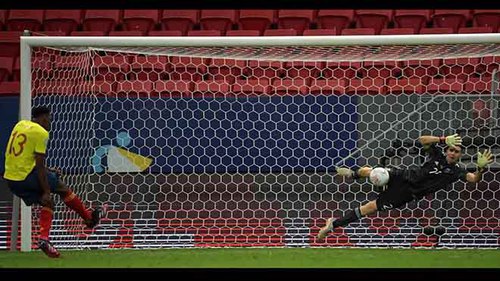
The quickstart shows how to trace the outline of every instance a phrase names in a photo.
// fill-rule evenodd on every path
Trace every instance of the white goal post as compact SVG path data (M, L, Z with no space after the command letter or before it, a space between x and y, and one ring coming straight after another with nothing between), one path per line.
M407 166L419 163L410 156L412 144L393 144L396 139L410 139L422 132L435 133L466 132L476 119L487 120L478 130L486 129L490 134L471 138L470 143L480 148L493 146L500 137L498 117L498 85L496 65L500 62L500 34L486 34L254 37L51 37L21 36L21 76L20 119L30 119L33 99L55 106L60 103L57 113L95 110L78 125L67 124L57 117L49 146L49 158L57 155L52 164L66 165L67 179L87 202L115 201L117 223L112 218L96 233L85 235L80 228L65 225L64 219L76 220L59 201L52 233L56 247L69 248L232 246L323 246L311 238L323 219L330 215L337 215L374 195L368 183L334 183L327 177L335 165L376 165L382 156L392 157L391 164ZM389 217L368 219L371 225L359 224L336 234L330 241L333 246L416 246L419 238L412 215L428 219L438 215L453 231L446 238L446 247L499 246L491 231L500 196L485 186L478 198L463 198L453 193L442 194L439 200L426 199L425 205L413 205L399 212L391 212L397 219L384 226ZM119 132L137 130L135 137L144 143L129 151L152 160L153 164L128 171L122 160L114 163L108 155L107 166L102 172L92 161L103 146L108 154L111 148L98 137L111 138L106 131L108 127ZM189 96L197 101L169 102L190 91L182 89L176 97L171 93L160 103L162 92L154 97L142 92L130 95L128 90L110 90L102 102L94 95L96 86L122 87L120 81L138 81L142 85L157 85L163 81L186 81L199 96ZM251 106L247 95L238 103L238 95L232 97L229 103L212 104L214 99L226 100L223 90L200 89L198 85L204 81L226 81L230 90L241 80L249 79L258 70L279 72L269 83L252 85L273 88L267 93L249 93L257 101ZM137 55L154 57L171 65L174 57L189 58L185 64L194 64L195 58L223 61L221 66L204 65L191 72L182 72L174 65L157 74L160 78L137 79L133 64ZM233 129L242 145L230 144L232 159L203 162L203 155L195 151L206 139L209 149L220 152L209 136L223 134L221 142L230 137ZM76 90L77 100L71 102L60 96L51 98L54 81L65 73L82 76L72 81L71 91L79 81L87 81L91 90ZM163 105L178 107L167 114L189 122L217 112L225 106L227 116L217 121L221 125L207 125L201 135L195 139L197 125L181 125L160 112ZM185 138L191 153L181 147L174 161L160 151L170 144L170 138L154 131L160 118L164 124L178 124L170 133L178 139ZM21 251L31 251L35 228L39 223L32 218L32 209L21 203ZM396 94L395 85L404 79L408 83L420 69L430 85L437 80L448 85L418 90L421 85L405 84ZM98 112L98 107L104 112L116 110L115 119L129 117L133 125L115 129L117 123L106 124L108 115ZM64 156L58 153L68 153L79 137L90 145L79 155ZM250 134L256 148L253 157L241 154L249 137L239 136L244 131ZM109 75L98 69L94 56L110 57ZM57 67L58 57L74 57L76 72L71 72L69 67ZM342 81L340 93L335 89L327 94L318 89L333 80ZM95 183L105 178L108 185L119 184L125 193L131 191L130 200L118 191ZM484 82L476 65L488 73L487 90L477 92L476 83ZM281 123L286 132L262 139L263 146L255 144L262 137L256 131L276 133ZM293 91L278 79L308 81ZM50 60L51 66L46 69L32 69L37 58ZM125 114L119 97L129 101L128 106L145 108ZM303 139L312 149L297 156L294 149L307 150L300 144L288 146ZM445 208L448 203L455 212L443 211L443 216L432 213L431 208ZM472 109L483 105L478 117L470 117L465 108ZM323 143L338 129L339 143ZM223 122L232 119L243 127L224 128ZM500 173L496 170L486 177L498 185ZM190 107L202 115L190 118L183 115ZM90 165L74 172L72 165L81 161ZM266 121L278 124L271 129L256 128ZM199 185L215 186L213 191L196 191ZM254 112L258 115L256 123L244 128ZM271 119L262 119L258 111L273 107L265 113ZM79 127L78 133L65 135L73 126ZM460 82L473 84L469 93ZM305 118L295 119L287 114L299 113ZM95 104L89 109L85 105L86 97ZM267 146L273 138L284 143ZM311 74L292 76L292 70ZM291 168L274 169L282 162ZM465 165L472 169L473 162L470 156ZM426 61L442 60L438 67ZM276 102L268 101L273 94L280 97ZM380 81L380 84L366 85L364 81ZM485 107L493 113L482 118ZM176 128L188 130L191 135L183 131L176 136ZM133 104L136 97L143 98L140 105ZM13 218L18 218L17 208L13 208ZM78 61L77 53L89 61ZM500 168L497 157L492 167ZM230 72L216 72L226 66ZM493 144L487 140L493 130ZM297 158L291 165L286 157ZM119 142L130 143L128 136ZM83 160L77 159L83 155L92 156ZM138 72L156 72L139 68ZM468 218L472 222L471 229L466 224ZM120 60L130 55L128 63ZM244 185L248 190L241 191L239 185ZM113 77L100 80L99 75ZM466 236L461 231L465 228L469 229ZM294 69L293 62L302 63ZM291 137L283 136L289 129ZM395 152L387 154L392 145ZM463 202L455 206L454 199ZM288 127L292 122L297 130ZM212 75L223 78L205 78Z

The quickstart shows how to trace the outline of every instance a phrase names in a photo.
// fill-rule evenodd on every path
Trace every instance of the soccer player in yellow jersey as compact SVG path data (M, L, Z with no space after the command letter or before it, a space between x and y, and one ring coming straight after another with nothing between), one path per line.
M50 119L50 112L49 108L42 106L33 108L32 113L32 121L26 120L19 121L13 129L8 142L6 152L4 177L10 190L24 201L27 205L38 204L42 206L39 217L40 231L38 246L47 256L55 258L61 255L49 241L49 233L51 228L54 205L50 193L56 193L61 197L67 206L79 214L83 219L86 226L92 228L96 226L105 212L106 206L96 208L92 212L86 208L78 197L61 181L59 172L45 167L45 156L49 137Z

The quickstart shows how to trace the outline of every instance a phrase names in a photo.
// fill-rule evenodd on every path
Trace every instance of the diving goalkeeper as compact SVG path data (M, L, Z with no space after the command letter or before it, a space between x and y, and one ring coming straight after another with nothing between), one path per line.
M414 200L419 200L427 195L448 187L454 182L461 180L473 183L479 182L486 167L493 161L491 152L487 149L482 153L478 151L477 167L477 171L473 173L468 172L457 163L462 155L462 151L461 138L456 134L446 137L422 136L419 139L424 149L428 155L427 161L420 167L404 169L388 168L389 176L389 182L382 192L378 195L377 199L369 202L361 206L348 211L346 215L336 220L332 218L328 219L325 226L321 228L318 234L318 239L324 239L334 228L346 226L350 223L357 221L363 217L373 214L378 211L384 211L400 207ZM366 166L356 170L352 170L347 168L337 168L337 174L345 178L349 178L356 179L369 177L372 168ZM445 154L436 144L446 144Z

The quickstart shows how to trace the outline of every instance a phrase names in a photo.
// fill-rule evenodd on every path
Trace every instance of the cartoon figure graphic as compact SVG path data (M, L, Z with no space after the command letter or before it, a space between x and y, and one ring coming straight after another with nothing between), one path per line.
M129 146L132 141L130 135L126 132L123 131L118 133L115 139L117 146L109 145L100 146L95 152L91 159L91 163L95 173L101 173L105 171L105 168L102 162L103 157L106 156L107 161L106 172L116 173L119 172L141 172L148 168L152 163L153 159L128 151L125 147Z

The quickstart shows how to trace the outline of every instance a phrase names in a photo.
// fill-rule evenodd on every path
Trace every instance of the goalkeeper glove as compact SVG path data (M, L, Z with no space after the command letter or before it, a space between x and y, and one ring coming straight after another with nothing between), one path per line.
M489 164L493 162L491 151L485 149L483 153L479 152L478 151L478 156L477 165L479 169L483 169Z
M353 177L354 172L350 169L349 168L345 168L337 167L336 169L337 175L339 175L345 177Z
M452 146L461 145L462 141L461 137L457 134L452 135L448 136L445 139L445 141L448 146Z

